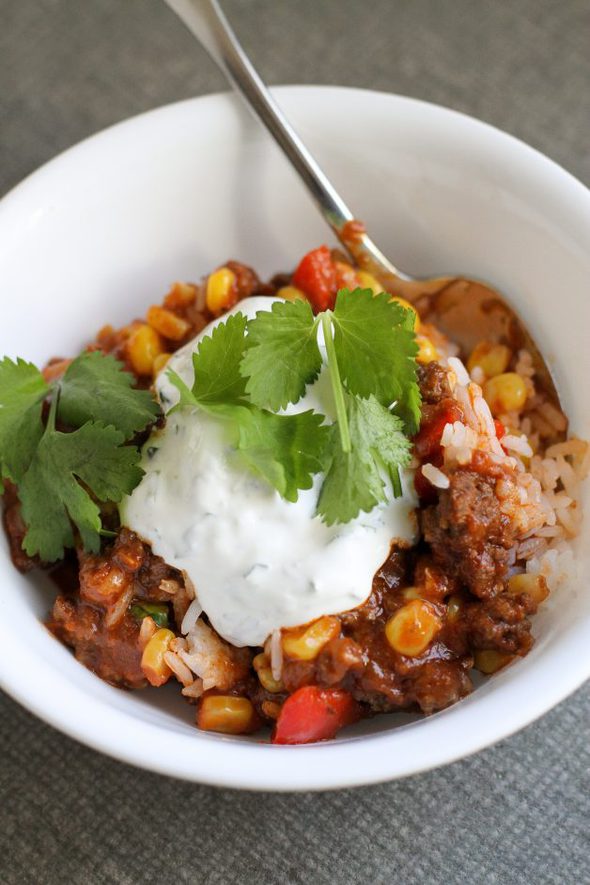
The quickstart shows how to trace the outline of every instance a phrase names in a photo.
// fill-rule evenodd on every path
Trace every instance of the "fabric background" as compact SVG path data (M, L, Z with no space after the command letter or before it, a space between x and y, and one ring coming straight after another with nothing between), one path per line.
M475 757L426 774L382 786L316 795L248 794L191 785L130 768L79 745L33 718L6 696L0 696L0 882L5 883L129 883L145 882L250 883L557 883L590 883L590 752L590 686L586 686L536 724ZM225 0L225 8L264 77L271 83L335 83L405 93L468 112L527 140L590 184L590 2L582 0ZM104 126L169 101L226 88L213 65L160 0L0 0L0 194L61 150Z

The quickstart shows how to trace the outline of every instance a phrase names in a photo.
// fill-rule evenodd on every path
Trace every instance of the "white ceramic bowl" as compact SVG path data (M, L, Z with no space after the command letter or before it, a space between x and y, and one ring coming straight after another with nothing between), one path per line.
M70 150L31 176L0 203L0 290L2 294L0 352L37 360L76 352L105 321L122 324L162 298L171 280L197 278L230 256L251 264L263 275L291 268L306 250L330 238L303 189L270 140L233 97L224 93L166 107L113 127ZM590 192L557 165L507 134L454 112L406 98L351 89L288 87L275 90L279 103L378 243L402 268L419 275L460 272L487 280L511 295L555 369L565 405L576 433L590 437L590 349L586 343L590 320ZM41 625L54 595L48 580L21 576L12 568L3 534L0 540L0 683L10 694L46 721L88 745L136 765L199 782L255 789L322 789L370 783L407 775L465 756L527 725L590 677L590 593L572 586L553 597L534 622L537 641L533 651L453 707L426 720L383 716L362 724L334 742L312 746L281 747L198 732L192 723L192 710L173 689L128 693L108 686L83 667ZM582 573L589 571L590 548L587 519L578 549Z

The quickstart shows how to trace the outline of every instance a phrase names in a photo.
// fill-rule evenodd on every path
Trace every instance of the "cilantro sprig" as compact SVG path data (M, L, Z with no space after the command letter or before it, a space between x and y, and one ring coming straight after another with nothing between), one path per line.
M316 512L327 524L345 523L387 499L385 476L389 478L393 496L401 495L400 470L410 462L410 439L420 421L420 401L415 358L418 351L413 330L414 316L383 292L375 297L371 290L341 290L337 296L334 308L314 316L308 302L275 302L269 311L260 311L250 322L238 311L202 340L193 356L194 382L191 390L172 369L167 373L179 392L179 401L172 411L188 407L199 408L226 422L229 438L245 466L265 479L288 501L297 501L298 490L312 488L314 474L324 474ZM309 411L285 415L276 412L300 401L308 386L317 379L324 365L329 375L334 401L335 420L330 424L323 414ZM318 337L321 329L325 359Z
M44 561L53 561L63 556L64 548L74 546L73 522L77 529L85 549L94 553L100 548L101 510L80 482L90 489L97 500L118 502L138 484L143 474L138 465L138 451L132 447L124 446L124 435L113 427L98 422L88 422L73 432L61 432L55 429L56 397L52 402L46 428L28 469L20 482L19 489L23 518L28 527L23 546L28 555L39 554Z
M64 548L74 546L74 527L85 549L94 553L99 549L102 526L98 502L118 502L138 484L143 474L139 465L140 455L137 446L125 443L155 420L160 410L150 393L132 388L133 378L115 358L97 352L83 354L72 361L61 378L49 383L32 363L4 358L0 363L0 480L7 479L17 485L27 532L22 545L28 556L38 555L43 561L52 562L64 556ZM43 419L45 403L49 404L46 423Z

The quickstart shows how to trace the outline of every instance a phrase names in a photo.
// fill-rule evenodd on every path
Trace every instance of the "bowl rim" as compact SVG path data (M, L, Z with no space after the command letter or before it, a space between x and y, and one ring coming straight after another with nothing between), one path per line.
M496 716L494 730L463 731L449 744L446 725L457 710L476 700L482 711L488 708L487 722L497 706L496 694L481 689L454 706L420 722L371 735L314 745L281 747L201 734L187 765L186 733L165 730L168 752L160 758L150 749L162 743L163 728L85 693L56 670L50 671L50 693L40 690L33 662L27 662L24 648L0 618L0 634L5 652L0 658L0 686L17 701L47 723L84 744L117 759L159 773L211 785L260 791L298 791L337 789L382 782L412 775L464 758L511 735L531 723L577 689L590 675L590 657L578 654L590 641L590 624L578 623L571 630L576 640L567 648L553 649L560 662L561 680L543 681L543 668L538 661L530 675L531 687L538 686L523 700L519 682L508 683L501 692L502 706L517 701L509 716ZM413 108L434 119L435 115L468 127L475 136L494 140L540 166L576 199L584 201L583 211L590 217L590 191L569 172L536 149L489 124L458 111L418 99L376 90L320 85L282 85L271 90L279 98L299 99L311 91L328 101L335 96L362 99L372 96L407 110ZM165 115L197 113L207 105L231 106L236 113L242 102L232 93L223 91L164 105L109 126L73 145L30 174L0 199L0 218L28 200L29 193L68 164L72 155L82 158L137 126L158 124ZM370 744L374 752L359 755L358 748ZM99 710L102 724L98 735L94 725ZM526 658L518 666L526 668Z

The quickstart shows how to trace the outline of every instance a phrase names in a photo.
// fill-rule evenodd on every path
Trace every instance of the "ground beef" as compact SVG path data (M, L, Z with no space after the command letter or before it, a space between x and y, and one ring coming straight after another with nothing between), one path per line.
M462 617L470 645L476 649L491 649L506 654L526 655L533 643L529 615L534 614L537 606L529 596L524 594L516 597L502 595L481 603L473 603L467 606Z
M448 379L448 372L437 361L433 361L426 364L418 364L418 381L423 402L433 406L452 395Z
M78 598L71 598L60 595L56 599L48 625L49 629L65 644L73 648L76 658L101 678L114 685L134 689L143 687L147 684L140 667L141 653L138 641L139 625L132 616L126 614L115 627L107 628L104 621L105 611L84 602Z
M496 595L503 588L510 560L510 550L514 541L509 520L502 512L494 490L495 480L468 469L459 469L450 474L450 487L440 492L438 502L424 510L421 515L421 525L424 539L430 546L434 559L447 574L458 579L476 596L486 598Z
M424 663L415 674L412 685L415 700L421 711L426 714L430 714L451 705L471 692L473 687L471 681L464 665L458 665L456 661L435 660Z
M394 712L413 707L413 693L408 690L408 683L404 687L404 681L396 672L391 662L385 668L378 660L368 660L363 670L354 679L344 680L341 687L348 689L356 700L364 706L372 713L379 713Z

